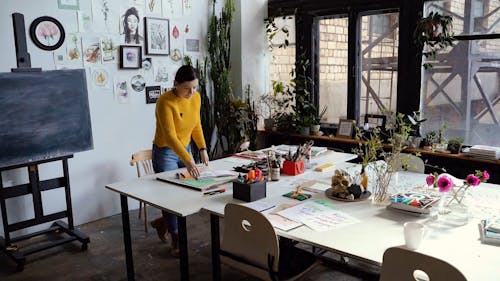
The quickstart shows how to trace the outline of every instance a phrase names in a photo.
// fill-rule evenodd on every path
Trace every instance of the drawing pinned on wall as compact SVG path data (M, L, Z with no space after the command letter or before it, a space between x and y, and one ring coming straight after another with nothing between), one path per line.
M121 79L116 79L115 77L114 86L115 84L114 91L115 101L122 104L131 102L130 101L130 95L127 88L127 80Z
M93 85L95 88L110 89L110 76L107 70L102 68L92 68L91 80Z
M188 34L190 30L189 25L190 24L186 24L184 30L185 33Z
M142 68L145 70L143 71L148 71L152 70L152 59L150 58L144 58L142 62Z
M188 16L192 14L192 0L182 0L183 14L184 16Z
M153 63L152 58L143 58L142 65L143 74L146 81L146 84L151 84L153 81L154 83L154 78Z
M77 17L78 27L78 31L81 33L90 32L88 31L92 30L92 19L91 15L84 11L77 11Z
M134 75L130 80L130 84L132 88L135 92L139 92L139 93L143 91L145 87L145 80L143 76L141 75Z
M162 4L163 16L163 17L170 18L177 18L182 16L183 9L182 6L182 0L163 0Z
M146 8L145 10L147 15L152 16L159 16L159 18L162 14L162 1L160 0L146 0Z
M66 57L69 61L80 62L82 61L81 47L80 42L80 38L78 34L76 33L70 33L67 38L66 41L67 41L66 46Z
M171 58L174 62L178 62L182 60L182 54L180 50L178 49L174 49L171 54Z
M59 9L74 10L79 10L79 0L58 0L58 7Z
M61 50L57 50L53 52L53 57L55 69L59 70L60 69L67 69L66 62L66 55L64 51Z
M94 29L99 30L105 31L110 33L114 33L118 32L118 21L119 15L116 13L119 9L119 4L117 1L107 0L92 0L92 13Z
M146 54L157 55L169 55L169 23L168 19L158 18L151 18L145 17L145 42Z
M128 1L131 6L144 6L145 4L145 0L130 0Z
M155 63L155 67L154 65L155 71L155 82L159 82L161 83L168 82L169 80L168 68L168 64L167 64L163 62L162 62Z
M105 36L100 38L100 44L102 55L102 63L116 63L118 60L118 44L119 46L118 40L116 36Z
M175 25L172 30L172 36L174 39L178 39L180 35L179 29L178 29L176 25Z
M98 37L94 36L90 37L82 37L82 48L84 65L91 65L102 62L101 61L101 57L100 42Z
M200 52L200 48L199 41L198 39L186 39L185 42L185 51L188 52Z
M157 99L160 97L161 93L161 86L149 86L145 88L146 104L156 103Z
M144 37L142 35L143 30L142 25L142 21L141 21L143 13L142 8L138 6L132 6L125 9L122 14L120 24L120 33L122 36L122 42L129 44L140 44L144 41Z

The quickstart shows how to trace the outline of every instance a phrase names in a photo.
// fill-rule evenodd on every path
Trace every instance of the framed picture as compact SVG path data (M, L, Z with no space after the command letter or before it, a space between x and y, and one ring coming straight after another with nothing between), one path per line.
M135 46L121 45L119 50L120 56L120 68L123 69L137 69L141 68L142 62L142 57L141 46Z
M386 121L386 117L385 115L371 114L366 114L364 120L365 124L368 124L370 128L380 127L385 128Z
M356 122L355 120L347 119L340 119L339 122L337 132L337 137L348 138L352 138L354 131L355 125L356 127Z
M63 43L65 38L65 32L63 27L59 21L54 18L46 16L41 17L37 18L31 23L30 28L30 35L31 39L35 45L41 49L51 51L58 49Z
M167 19L160 18L144 17L145 23L145 53L148 55L169 55L170 46L169 43L169 20Z
M58 8L60 9L75 10L79 10L79 0L58 0Z
M146 89L145 93L146 97L146 102L147 104L156 103L157 99L160 97L161 93L161 86L148 86L144 89Z

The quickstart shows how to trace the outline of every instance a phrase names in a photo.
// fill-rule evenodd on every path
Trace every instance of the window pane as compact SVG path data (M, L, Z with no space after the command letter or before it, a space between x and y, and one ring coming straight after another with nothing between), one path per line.
M397 69L398 53L399 13L389 13L364 16L361 19L361 44L362 48L361 57L362 72L360 84L361 88L360 113L360 120L364 120L364 114L379 114L390 111L396 111L397 91Z
M282 17L274 19L279 30L273 38L272 41L273 46L270 52L271 57L269 71L270 77L270 81L280 81L286 83L290 83L290 73L295 65L295 20L293 16L288 16L283 19ZM286 47L280 47L286 39L290 44ZM288 37L280 30L285 27L288 32ZM271 85L269 89L273 89Z
M432 68L424 71L422 77L422 92L421 100L423 116L428 120L421 124L423 133L433 130L439 130L443 121L447 122L444 137L463 137L468 144L483 144L500 146L500 43L500 39L491 39L489 40L476 40L456 42L453 50L446 54L440 54L444 60Z
M330 18L319 20L319 48L320 52L319 61L319 108L323 108L325 105L329 107L321 122L334 123L338 123L339 119L347 117L347 76L348 72L347 67L348 62L347 55L348 46L347 42L348 38L348 18Z

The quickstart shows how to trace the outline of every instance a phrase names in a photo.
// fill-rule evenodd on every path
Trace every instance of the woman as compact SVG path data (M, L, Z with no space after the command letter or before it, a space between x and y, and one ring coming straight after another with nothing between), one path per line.
M131 8L127 9L124 15L123 20L123 28L125 36L124 41L126 43L136 44L140 44L143 39L143 37L139 35L139 30L138 30L140 19L138 11L135 7L129 7Z
M157 101L156 108L156 129L153 144L153 151L152 160L155 173L186 167L188 172L194 177L198 178L200 174L198 169L192 157L190 149L190 140L192 138L199 149L202 162L207 166L209 162L209 158L206 150L206 146L201 125L200 115L201 99L200 94L196 91L198 84L198 77L195 69L190 66L185 65L179 68L175 76L174 86L173 90L163 93ZM178 243L177 220L176 216L163 211L162 217L151 222L152 227L156 229L161 240L166 242L166 229L172 235L171 247L172 255L178 256Z

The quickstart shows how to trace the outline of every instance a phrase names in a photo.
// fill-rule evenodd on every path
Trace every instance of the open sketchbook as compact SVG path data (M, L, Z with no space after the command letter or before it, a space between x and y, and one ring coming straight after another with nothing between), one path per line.
M180 172L174 175L170 174L159 174L156 179L158 180L179 185L203 192L218 187L218 186L231 181L237 178L237 174L233 172L229 171L215 171L208 169L200 171L200 177L196 179L190 176L190 174L186 171Z

